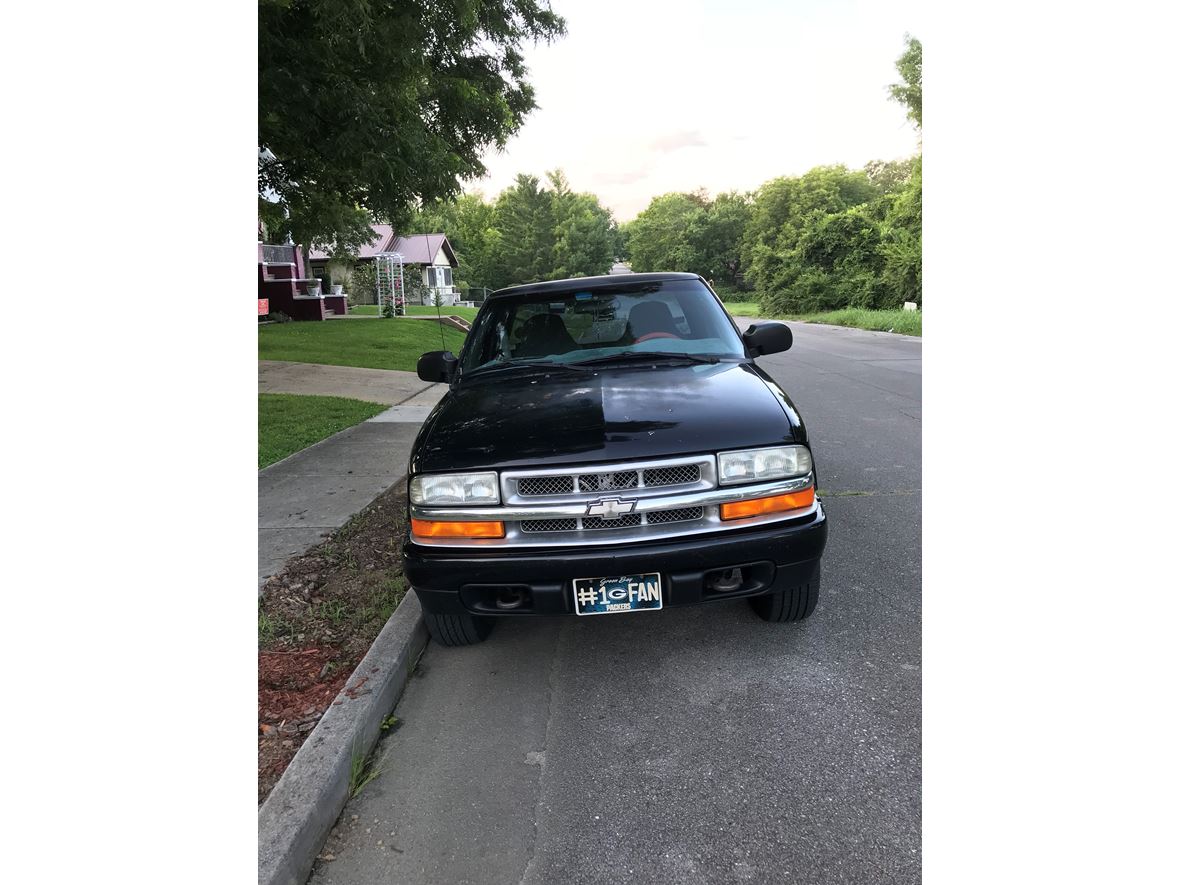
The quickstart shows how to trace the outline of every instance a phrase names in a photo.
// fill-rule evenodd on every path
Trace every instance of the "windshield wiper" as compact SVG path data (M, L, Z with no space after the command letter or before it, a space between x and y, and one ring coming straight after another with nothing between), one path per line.
M721 360L717 356L696 354L652 351L626 351L619 353L578 361L570 364L576 366L589 366L607 364L615 362L649 362L657 360L682 360L695 363L716 364Z
M576 363L565 363L547 360L531 360L527 361L509 361L483 366L465 373L465 377L481 377L486 374L496 373L511 370L531 369L550 370L564 370L579 373L585 373L589 370Z

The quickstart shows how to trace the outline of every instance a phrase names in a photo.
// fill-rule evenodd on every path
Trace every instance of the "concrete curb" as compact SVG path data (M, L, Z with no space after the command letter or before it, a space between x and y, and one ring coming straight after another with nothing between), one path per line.
M305 741L259 811L259 885L303 885L322 846L348 800L350 768L354 753L367 756L380 734L380 723L393 709L404 688L411 669L426 644L427 634L416 594L409 589L344 688Z

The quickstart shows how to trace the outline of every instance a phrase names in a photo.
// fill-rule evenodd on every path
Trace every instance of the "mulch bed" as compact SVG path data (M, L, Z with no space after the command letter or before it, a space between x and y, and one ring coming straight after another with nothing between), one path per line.
M258 706L258 800L261 805L309 733L340 692L407 590L401 571L400 550L406 522L406 493L404 480L390 488L344 526L299 557L289 560L281 573L267 580L259 606Z

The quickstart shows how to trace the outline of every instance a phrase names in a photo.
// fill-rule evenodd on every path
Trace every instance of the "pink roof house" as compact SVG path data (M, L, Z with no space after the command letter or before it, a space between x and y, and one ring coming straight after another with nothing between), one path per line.
M453 305L460 295L454 286L453 272L457 265L455 253L445 234L437 233L406 235L397 235L389 224L373 224L374 239L360 249L358 256L359 261L371 261L377 254L385 252L397 252L402 256L404 273L419 272L430 295L438 293L442 305ZM325 272L329 262L329 254L319 250L312 250L309 256L310 272L313 276Z

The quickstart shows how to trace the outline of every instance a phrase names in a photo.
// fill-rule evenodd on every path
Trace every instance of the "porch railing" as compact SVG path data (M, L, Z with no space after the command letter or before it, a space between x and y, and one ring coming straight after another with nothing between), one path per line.
M291 245L272 245L262 244L262 257L264 262L268 264L295 264L295 247Z

